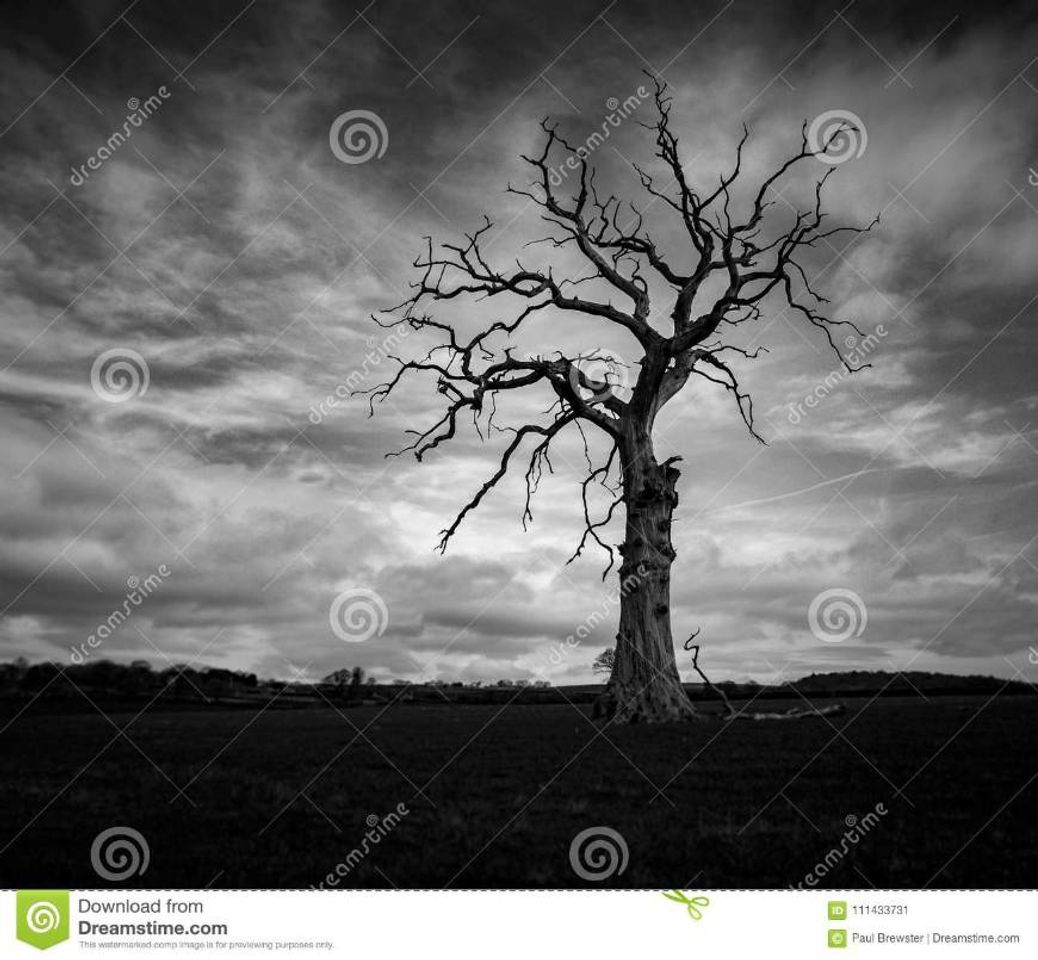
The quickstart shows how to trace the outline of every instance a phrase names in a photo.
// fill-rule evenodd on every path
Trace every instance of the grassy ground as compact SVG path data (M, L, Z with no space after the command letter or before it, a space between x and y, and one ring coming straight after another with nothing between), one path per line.
M573 836L589 826L608 825L623 834L630 852L629 868L604 886L683 887L784 887L796 884L844 838L847 817L862 817L879 803L888 811L818 885L838 887L985 887L1038 885L1038 826L1034 819L1038 764L1038 701L1022 698L847 700L848 712L829 721L703 723L652 728L599 728L574 706L489 706L423 705L263 712L228 710L145 712L119 735L134 713L48 715L31 708L0 733L0 886L104 887L90 867L91 840L104 828L129 824L149 841L152 861L146 874L126 886L302 887L316 885L363 840L368 814L384 815L403 802L411 812L339 881L341 886L588 887L571 869L568 850Z

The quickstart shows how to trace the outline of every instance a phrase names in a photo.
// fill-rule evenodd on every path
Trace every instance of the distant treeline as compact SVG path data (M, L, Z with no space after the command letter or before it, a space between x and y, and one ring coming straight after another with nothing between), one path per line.
M218 668L196 669L188 665L176 665L156 671L147 661L139 660L126 664L101 659L81 664L60 664L52 662L29 664L23 657L13 662L0 664L0 696L24 695L60 698L87 694L93 697L143 697L160 693L191 699L204 700L257 692L261 685L255 674Z
M287 707L376 704L392 701L407 703L505 704L588 703L601 693L602 683L553 687L541 682L503 680L493 684L450 682L417 683L400 680L384 683L365 676L361 667L340 669L313 683L258 678L255 673L211 667L200 668L179 664L156 670L143 659L126 664L105 660L65 665L49 662L30 664L24 658L0 665L0 700L42 699L68 703L103 700L160 700L173 703L236 705L271 705ZM814 674L792 682L763 686L757 683L724 681L715 684L732 701L878 696L1015 695L1036 693L1030 684L984 676L962 676L921 672L896 674L880 671L854 671ZM693 701L718 700L718 695L701 684L685 684Z

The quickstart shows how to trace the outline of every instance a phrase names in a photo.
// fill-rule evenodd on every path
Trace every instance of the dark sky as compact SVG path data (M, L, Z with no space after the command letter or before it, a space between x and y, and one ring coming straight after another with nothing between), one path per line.
M739 368L768 446L749 438L724 391L697 384L666 408L656 428L660 455L683 454L673 615L679 639L699 625L715 676L759 678L843 667L1035 675L1028 658L1038 602L1035 253L1038 236L1038 29L1025 4L734 3L519 3L139 3L6 4L0 46L0 263L4 498L0 536L0 657L67 658L125 599L127 578L173 571L94 656L219 664L283 676L359 664L382 677L583 679L615 630L615 589L594 553L564 567L579 535L580 445L563 445L523 533L520 478L502 485L466 523L444 558L433 552L438 532L495 465L496 441L485 447L471 431L421 464L382 456L436 413L430 383L400 393L370 420L361 400L338 405L314 425L309 411L353 373L372 387L388 368L363 359L382 342L368 314L401 300L424 234L455 240L488 213L498 225L490 250L506 264L544 231L534 207L503 189L527 177L517 154L539 147L538 119L551 116L579 143L655 72L668 81L688 169L705 184L727 168L744 122L751 131L745 174L752 181L798 145L801 124L833 110L859 117L862 154L838 165L828 198L834 219L882 221L868 236L816 252L817 286L876 343L868 371L825 382L838 363L817 333L777 308L765 312L749 341L771 352ZM631 161L653 165L647 100L592 155L601 177L617 194L643 202ZM807 625L811 600L828 589L853 590L868 609L862 634L841 643L820 643ZM346 646L329 627L329 604L343 589L375 591L389 611L382 635ZM386 128L385 153L360 164L340 163L328 143L332 122L350 110L372 111ZM105 351L135 352L147 366L148 390L117 404L98 396L90 372ZM614 333L555 317L525 349L633 349ZM87 176L75 177L139 103L156 96L151 114ZM591 634L563 657L551 652L589 621ZM661 238L674 229L658 206L649 215ZM818 389L824 398L801 414L790 411Z

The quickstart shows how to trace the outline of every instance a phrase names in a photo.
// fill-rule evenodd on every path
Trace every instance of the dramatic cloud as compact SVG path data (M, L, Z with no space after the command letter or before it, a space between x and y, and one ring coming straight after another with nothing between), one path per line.
M425 7L377 0L360 11L332 2L157 5L16 6L0 44L0 281L4 296L0 401L6 493L0 508L0 657L64 658L122 603L128 583L167 565L171 572L96 655L234 666L282 676L359 664L381 676L590 678L590 662L615 632L616 578L600 579L604 557L590 550L566 566L581 533L579 486L584 454L577 437L562 445L522 530L522 476L506 480L464 524L445 557L433 552L440 531L495 467L502 440L466 432L425 459L384 458L437 416L434 383L414 384L369 412L363 398L342 399L389 376L388 352L412 356L429 348L419 333L389 343L369 315L404 299L425 234L455 240L492 216L491 254L501 262L556 256L559 275L581 270L571 255L524 244L545 234L537 209L504 188L529 176L518 155L538 147L540 118L555 119L581 143L657 72L669 82L689 177L709 184L729 165L744 122L750 130L744 173L753 182L798 144L802 122L836 109L861 118L864 152L840 166L826 188L833 220L881 221L868 235L818 248L808 268L835 315L854 320L864 335L837 341L842 351L872 365L848 376L820 334L796 316L768 309L744 342L769 351L739 366L768 446L753 441L724 390L694 386L665 409L656 427L659 453L682 456L673 617L679 641L698 627L714 675L758 678L836 668L907 668L1011 675L1027 666L1038 597L1036 510L1035 253L1038 236L1035 28L1025 3L983 10L964 4L759 5L746 2ZM644 202L632 161L654 169L646 98L592 155L603 183L631 201ZM808 628L811 600L834 587L857 592L868 611L865 631L844 643L823 643ZM633 342L584 322L545 314L516 350L602 347L633 355ZM389 610L381 634L346 645L329 626L330 603L345 588L375 590ZM362 163L341 163L328 142L333 121L348 110L372 111L386 128L385 153ZM680 237L659 203L645 214L659 242L676 255ZM774 199L779 217L811 188L800 178ZM127 357L130 367L96 369L106 350ZM486 317L461 305L452 319L468 325Z

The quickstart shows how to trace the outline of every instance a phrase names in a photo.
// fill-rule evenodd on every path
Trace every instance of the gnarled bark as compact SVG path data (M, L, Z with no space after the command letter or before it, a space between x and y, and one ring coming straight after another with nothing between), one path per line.
M621 602L613 670L604 695L616 722L656 722L690 719L698 715L680 680L674 652L670 612L671 567L676 556L671 537L672 516L678 501L676 485L680 473L672 461L657 464L647 432L635 432L622 443L623 495L626 511L626 534L620 550L623 561L620 568Z

